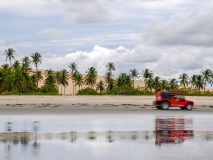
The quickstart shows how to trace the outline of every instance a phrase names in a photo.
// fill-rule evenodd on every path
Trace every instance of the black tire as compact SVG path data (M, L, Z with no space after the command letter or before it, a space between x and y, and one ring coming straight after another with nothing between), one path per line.
M168 102L162 102L160 106L162 108L160 109L167 110L168 110L170 106Z
M192 103L188 103L185 108L187 109L185 110L192 110L193 106Z
M162 109L161 106L156 106L156 108L161 110Z
M185 110L187 108L185 107L180 107L181 110Z

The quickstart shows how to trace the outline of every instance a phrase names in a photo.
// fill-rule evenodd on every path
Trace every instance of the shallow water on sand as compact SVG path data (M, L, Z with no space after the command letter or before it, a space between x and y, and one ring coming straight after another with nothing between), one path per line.
M99 159L103 160L114 159L125 159L127 160L132 159L136 160L147 159L157 159L161 160L168 159L209 159L213 160L213 154L212 150L213 142L213 116L209 115L167 116L166 117L149 115L131 114L73 114L71 115L14 115L0 116L0 160L48 160L84 159L89 160Z

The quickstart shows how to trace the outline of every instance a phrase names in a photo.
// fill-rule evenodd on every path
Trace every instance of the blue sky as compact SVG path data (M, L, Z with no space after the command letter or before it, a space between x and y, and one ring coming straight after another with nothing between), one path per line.
M81 73L85 73L88 68L92 66L96 67L99 75L104 75L105 71L105 67L108 62L114 62L118 70L113 74L117 75L122 72L129 72L129 70L135 68L140 72L146 68L148 68L163 78L178 77L179 73L197 74L204 69L213 69L213 29L213 1L211 0L111 0L11 0L0 0L0 18L1 22L0 29L0 64L5 63L5 59L4 50L11 47L16 50L16 60L20 60L25 56L29 56L38 51L43 57L43 62L39 68L46 69L51 68L55 70L68 69L68 65L73 62L77 63Z

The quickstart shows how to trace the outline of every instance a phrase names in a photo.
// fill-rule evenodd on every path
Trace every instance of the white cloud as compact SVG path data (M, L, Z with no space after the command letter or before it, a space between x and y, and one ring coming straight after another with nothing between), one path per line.
M183 4L191 2L193 0L186 0L188 1L182 0L171 0L173 1L169 0L131 0L133 1L126 0L125 2L129 3L129 4L134 6L137 7L148 9L169 9L171 7L179 6Z
M72 22L79 23L102 23L117 22L121 20L124 20L132 14L133 18L139 15L138 12L134 13L133 14L134 10L140 10L143 17L143 11L147 10L150 15L156 16L167 10L171 13L177 11L186 11L190 8L187 6L191 6L197 4L204 6L198 8L209 8L208 4L213 3L209 0L206 4L199 0L138 0L131 0L133 1L127 0L29 0L9 0L5 1L1 1L0 8L3 11L10 11L10 13L18 13L29 16L42 16L46 15L50 16L57 15L57 16L61 15L63 20L66 19Z
M0 47L3 46L7 45L6 44L5 41L0 39Z
M68 69L68 65L73 62L77 64L81 73L85 73L88 68L92 66L96 68L99 75L104 75L106 70L105 66L109 62L113 62L116 66L116 72L113 74L117 76L122 72L128 73L131 69L136 68L140 73L147 68L153 71L155 75L168 79L172 77L178 78L178 75L182 73L186 73L190 75L194 74L198 74L201 70L209 68L213 68L213 64L211 63L213 60L212 54L213 48L193 47L171 47L168 49L161 49L154 47L144 45L140 45L130 50L122 46L115 49L109 49L98 46L95 46L92 51L88 52L84 52L80 51L60 56L50 54L44 55L42 67L50 69L51 68L55 70Z
M70 16L72 20L77 23L102 23L115 22L115 20L119 20L116 17L116 15L112 16L111 17L112 13L98 0L71 0L73 1L67 0L61 0L66 10L72 14Z
M179 47L175 46L164 48L162 48L144 45L138 45L132 49L128 49L121 46L117 48L113 49L103 48L105 47L95 46L90 52L78 51L63 55L47 53L48 54L42 54L43 61L39 68L46 69L60 70L65 69L69 70L68 65L73 62L77 64L79 71L84 74L87 69L92 66L96 68L99 75L104 75L106 71L106 67L105 67L108 62L112 62L116 65L116 70L113 74L117 76L121 73L127 73L133 68L137 69L140 73L147 68L154 72L154 74L164 78L168 79L173 77L178 78L181 73L186 73L190 75L195 74L199 74L201 70L206 69L213 69L213 63L212 65L213 57L212 55L213 51L213 47ZM16 52L15 56L16 60L20 60L27 55L23 53L15 48ZM2 55L0 59L0 64L6 63L5 56ZM3 55L5 49L9 46L2 46L0 50Z
M63 37L68 31L54 28L48 28L50 29L46 29L39 32L39 35L44 37L53 38Z
M201 13L198 13L194 12L186 15L187 14L177 14L169 19L169 21L165 22L156 22L146 27L146 28L143 32L142 37L145 41L151 44L158 45L191 45L208 46L212 46L213 44L213 29L212 31L213 25L213 21L212 23L213 15L213 11L209 12Z
M8 1L1 0L0 5L0 6L1 11L10 11L10 13L14 13L12 12L19 13L24 15L33 16L31 15L36 16L52 15L61 14L61 12L63 12L61 8L62 8L62 4L61 4L60 0L6 0Z
M7 48L6 49L7 45L6 47L6 42L5 41L0 39L0 65L4 63L5 63L5 57L4 53Z
M107 0L18 0L1 1L0 8L2 15L9 15L11 18L3 17L1 33L5 34L3 38L9 45L0 39L0 52L3 53L5 49L11 47L17 50L16 60L35 51L42 53L44 60L41 67L47 70L51 68L55 70L68 69L68 65L73 62L78 64L80 72L84 73L89 67L94 66L98 71L99 75L104 75L106 69L105 66L109 61L115 63L117 70L114 74L117 75L122 72L127 72L131 69L136 68L141 73L143 69L148 68L158 75L168 77L176 76L181 73L185 72L190 74L197 73L201 70L207 68L213 68L212 62L213 58L212 54L213 34L213 11L209 11L210 6L212 8L213 1L206 0L204 4L202 0ZM8 23L8 19L12 22L17 21L18 26L13 26ZM41 17L32 18L32 23L27 22L32 15ZM68 18L70 22L74 22L79 24L71 24L63 21ZM120 19L124 20L112 24L108 23ZM5 63L5 57L1 56L0 61ZM140 37L141 30L143 30L142 40L141 44ZM46 26L45 30L40 30L42 26ZM24 16L16 16L16 12ZM91 25L81 23L95 23ZM90 51L91 45L95 47ZM151 24L151 20L157 20ZM29 23L27 28L25 22ZM144 30L143 27L149 23ZM114 46L125 46L116 48ZM48 55L43 53L48 51ZM39 36L35 37L36 32ZM64 52L70 53L65 55ZM66 30L68 28L73 31ZM55 55L50 53L57 53Z

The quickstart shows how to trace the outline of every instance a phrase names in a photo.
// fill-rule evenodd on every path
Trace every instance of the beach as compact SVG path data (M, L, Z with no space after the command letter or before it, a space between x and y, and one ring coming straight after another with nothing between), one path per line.
M195 104L194 108L190 111L181 109L177 107L169 108L169 110L159 110L151 104L155 96L0 96L0 159L8 159L7 156L17 160L28 159L67 159L67 157L74 159L95 159L97 155L101 154L98 159L120 159L120 153L125 157L134 157L135 155L139 157L150 157L147 159L165 159L165 155L171 154L169 158L176 154L177 150L184 150L183 154L179 155L178 160L183 156L189 159L194 159L198 157L206 159L212 159L213 131L212 123L213 119L213 108L208 106L213 105L213 97L186 97L186 99L194 100ZM193 150L193 154L188 154Z
M154 101L154 96L0 96L0 115L10 114L72 114L79 114L77 113L86 114L100 114L109 113L114 114L127 113L143 114L164 115L168 116L168 115L197 114L213 114L213 108L209 106L213 106L213 97L189 96L186 97L186 99L193 100L195 105L192 111L181 110L177 107L170 107L169 111L161 110L157 110L152 104L153 99Z

